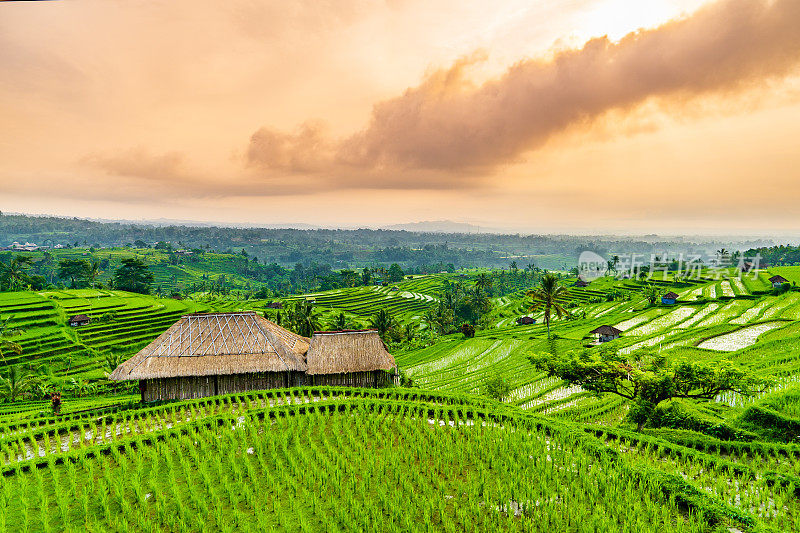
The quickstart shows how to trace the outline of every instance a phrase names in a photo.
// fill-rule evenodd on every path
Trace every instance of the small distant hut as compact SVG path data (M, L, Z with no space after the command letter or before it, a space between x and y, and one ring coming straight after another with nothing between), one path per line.
M578 278L576 282L574 284L575 287L584 288L589 286L589 282L586 281L580 278Z
M318 332L310 339L287 330L253 312L188 314L133 357L116 368L109 378L117 381L138 380L143 401L195 398L254 390L311 385L344 385L366 387L376 387L388 385L396 378L396 365L376 331L352 331Z
M308 385L371 387L381 387L391 384L397 375L394 371L397 366L393 357L389 352L376 330L345 330L341 331L314 332L306 357L307 365Z
M661 300L662 304L668 305L672 305L676 304L679 295L674 292L669 291L661 297Z
M79 314L73 316L69 318L68 322L71 327L77 327L86 325L91 322L91 318L84 314Z
M521 316L516 319L516 324L519 325L529 325L536 324L536 320L533 318L529 316Z
M273 309L283 309L283 305L282 302L278 301L274 301L266 305L266 308Z
M787 279L780 275L776 275L769 278L769 282L772 284L773 288L780 288L784 283L788 283Z
M607 325L603 325L595 329L589 333L598 335L598 342L601 343L608 342L619 338L622 332L622 331L612 326Z
M396 286L392 286L390 289L390 291L399 291L399 287Z

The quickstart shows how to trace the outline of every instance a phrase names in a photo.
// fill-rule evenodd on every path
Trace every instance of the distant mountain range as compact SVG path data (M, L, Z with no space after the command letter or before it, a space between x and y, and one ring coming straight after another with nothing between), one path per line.
M391 225L382 227L381 229L392 230L403 230L413 232L442 233L481 233L482 229L478 226L466 223L456 222L448 220L440 220L438 221L425 221Z

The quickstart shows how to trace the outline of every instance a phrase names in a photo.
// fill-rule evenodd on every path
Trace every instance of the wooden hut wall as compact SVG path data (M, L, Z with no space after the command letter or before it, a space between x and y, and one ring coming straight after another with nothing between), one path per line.
M210 376L165 378L149 379L145 381L141 399L147 402L177 399L190 399L257 390L314 385L365 387L383 387L391 385L395 379L391 373L381 370L363 372L331 374L309 376L302 372L272 372Z
M327 374L313 375L313 385L324 386L341 386L364 387L382 387L390 385L393 381L392 375L388 372L381 370L371 371L349 373Z
M262 373L256 373L225 375L216 376L217 382L217 394L226 394L256 390L260 390L287 387L289 384L289 372L264 372Z
M143 392L143 397L144 401L155 401L169 399L191 399L204 397L214 395L214 376L201 376L199 377L192 376L188 377L164 378L150 379L146 380L145 388Z

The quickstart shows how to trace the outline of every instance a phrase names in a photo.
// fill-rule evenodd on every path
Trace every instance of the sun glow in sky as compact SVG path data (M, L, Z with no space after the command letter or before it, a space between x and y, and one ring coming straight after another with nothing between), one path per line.
M747 233L800 232L800 150L800 3L795 0L582 0L487 2L482 1L344 0L340 2L71 0L65 2L0 2L0 210L107 218L163 218L260 223L304 223L346 227L445 219L522 232L586 231Z

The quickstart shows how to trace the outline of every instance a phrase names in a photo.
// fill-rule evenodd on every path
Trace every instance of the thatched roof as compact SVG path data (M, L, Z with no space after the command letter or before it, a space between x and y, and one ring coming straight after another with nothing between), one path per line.
M309 347L309 339L295 334L252 312L218 313L186 315L133 357L119 366L108 378L115 380L132 380L186 376L200 376L263 372L304 371L306 367L303 357Z
M346 331L315 332L311 340L311 344L306 357L309 375L357 372L380 370L388 370L397 366L393 357L387 350L377 331L373 330L359 331Z
M788 281L787 279L780 275L777 275L770 277L769 280L772 283L787 283Z
M591 334L610 335L621 335L622 331L612 326L607 325L603 325L595 329L590 332Z
M671 291L664 294L662 298L671 299L678 299L679 295L676 293Z
M79 314L73 316L69 318L68 322L75 322L88 321L91 319L85 314Z

